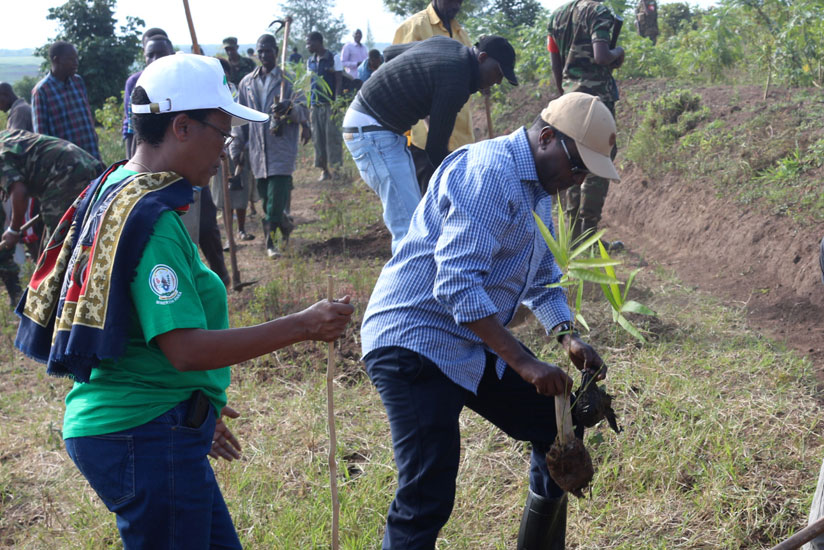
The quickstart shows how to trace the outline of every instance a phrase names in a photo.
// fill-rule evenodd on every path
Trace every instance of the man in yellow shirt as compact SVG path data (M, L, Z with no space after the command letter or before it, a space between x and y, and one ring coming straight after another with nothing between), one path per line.
M399 44L425 40L434 36L444 36L449 37L468 47L473 46L467 33L455 18L460 9L463 0L433 0L425 9L411 16L397 28L392 44ZM425 191L429 180L434 170L425 151L427 136L427 125L425 121L420 121L412 128L410 149L415 165L416 172L422 195ZM450 152L475 141L471 120L471 112L467 102L458 114L449 142L448 148Z

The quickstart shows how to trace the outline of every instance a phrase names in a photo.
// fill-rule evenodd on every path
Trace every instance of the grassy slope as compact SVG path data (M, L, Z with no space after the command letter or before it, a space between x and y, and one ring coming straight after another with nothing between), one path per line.
M591 499L570 504L569 547L590 548L766 548L802 523L809 503L822 450L810 362L748 329L742 310L690 289L650 259L625 255L624 273L637 264L652 264L639 274L633 295L661 314L649 326L651 342L642 348L604 321L609 314L599 301L586 301L587 317L594 326L590 338L611 366L608 382L624 432L617 436L603 427L586 434L597 471ZM303 344L236 368L229 399L244 416L230 424L244 444L244 460L217 466L217 474L246 548L328 548L330 516L326 456L324 346ZM0 548L118 548L114 521L63 452L59 433L67 381L44 377L43 368L11 353L14 326L3 311L0 357L5 357L0 374ZM356 321L341 349L336 389L342 512L342 548L379 548L385 511L395 490L390 434L381 403L356 359L359 341ZM464 443L455 512L440 536L439 549L512 549L526 489L528 445L511 441L469 411L462 416ZM233 325L253 323L307 305L325 294L325 271L333 266L339 290L353 293L360 317L382 262L342 256L324 257L292 254L270 265L255 246L245 248L241 265L261 281L253 291L231 299ZM313 243L341 233L356 234L378 218L376 199L360 183L322 190L309 180L315 175L304 168L298 172L296 195L320 196L314 220L299 227L294 238ZM519 336L546 360L564 362L555 345L546 343L534 321L517 329Z

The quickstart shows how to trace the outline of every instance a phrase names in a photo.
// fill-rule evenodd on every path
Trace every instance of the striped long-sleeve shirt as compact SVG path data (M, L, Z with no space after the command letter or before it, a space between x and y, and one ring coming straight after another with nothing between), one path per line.
M363 355L379 347L398 346L412 350L430 359L456 384L475 392L483 375L486 349L480 338L463 325L493 315L503 324L509 324L521 302L532 310L548 331L571 318L563 289L545 287L560 280L562 274L537 227L531 212L536 212L554 234L551 213L553 200L540 185L526 132L523 128L507 136L463 147L448 156L433 177L425 197L416 210L409 231L380 275L365 314L361 333ZM505 365L501 359L496 366L498 375L503 376Z
M74 143L99 160L98 138L94 128L94 120L88 100L83 79L78 75L74 75L63 83L49 74L34 87L32 94L33 132L60 138Z

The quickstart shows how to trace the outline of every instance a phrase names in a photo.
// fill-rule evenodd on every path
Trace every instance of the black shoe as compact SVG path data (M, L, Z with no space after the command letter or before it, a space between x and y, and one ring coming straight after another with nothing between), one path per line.
M542 497L529 490L521 522L517 544L517 550L565 550L565 541L567 506L567 495L554 499Z

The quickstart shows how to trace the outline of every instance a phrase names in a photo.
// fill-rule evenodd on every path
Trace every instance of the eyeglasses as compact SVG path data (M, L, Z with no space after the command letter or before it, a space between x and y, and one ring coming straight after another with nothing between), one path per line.
M572 174L581 173L587 173L590 171L586 166L583 161L579 156L575 159L572 158L567 147L565 143L565 139L561 137L560 141L567 157L570 165L570 170Z
M200 120L192 119L202 124L211 128L220 133L224 140L224 147L228 147L232 142L235 138L230 134L225 132L216 126L208 122Z

